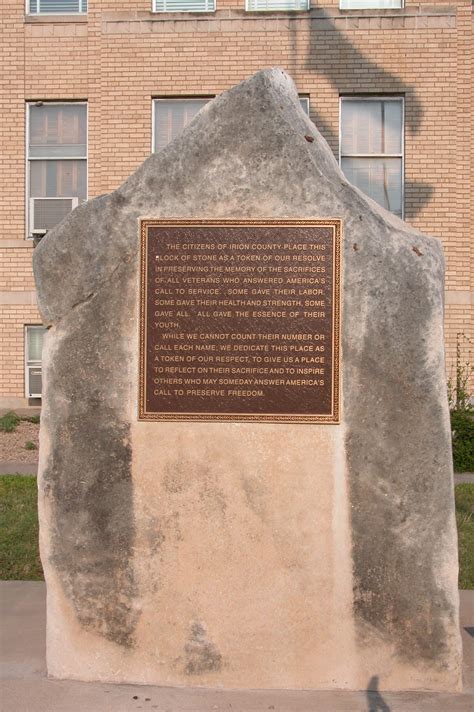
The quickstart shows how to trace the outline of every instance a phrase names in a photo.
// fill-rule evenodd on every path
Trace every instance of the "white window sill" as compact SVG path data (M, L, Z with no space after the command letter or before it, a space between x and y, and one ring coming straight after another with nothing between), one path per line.
M55 23L87 23L87 13L78 13L50 14L46 13L40 14L27 14L24 19L25 23L30 24Z
M203 11L197 10L175 10L171 11L150 11L153 18L159 17L165 15L181 15L179 16L188 15L200 15L198 16L207 15L214 15L216 12L216 10L201 10Z
M245 14L259 15L262 14L285 15L290 14L309 14L312 9L269 9L267 10L259 9L257 10L245 10Z

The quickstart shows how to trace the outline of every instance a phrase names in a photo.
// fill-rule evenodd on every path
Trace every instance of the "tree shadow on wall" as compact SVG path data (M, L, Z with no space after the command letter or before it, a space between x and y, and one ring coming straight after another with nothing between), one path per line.
M405 131L416 136L422 123L423 110L414 86L405 82L363 54L335 25L334 18L321 8L313 8L310 16L295 16L289 19L290 45L290 71L297 76L301 70L316 74L331 85L337 92L339 96L382 95L400 95L405 97ZM409 181L405 181L405 218L414 218L430 200L434 192L434 187L428 183ZM325 138L336 156L339 149L339 137L312 105L310 108L311 118ZM401 56L404 51L400 48Z

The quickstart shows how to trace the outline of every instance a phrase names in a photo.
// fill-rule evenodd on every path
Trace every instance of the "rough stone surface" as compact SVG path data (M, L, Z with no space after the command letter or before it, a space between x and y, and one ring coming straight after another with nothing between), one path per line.
M79 207L43 239L33 255L40 309L48 329L44 357L45 396L41 423L40 478L41 548L48 588L48 667L53 677L163 684L269 688L363 688L377 675L382 689L458 689L460 684L456 540L443 348L443 257L440 242L417 232L348 185L324 139L301 110L292 80L279 68L260 72L208 104L173 144L151 157L116 191ZM137 422L138 332L138 217L284 217L342 218L344 235L342 374L343 386L342 421L339 426L245 423Z

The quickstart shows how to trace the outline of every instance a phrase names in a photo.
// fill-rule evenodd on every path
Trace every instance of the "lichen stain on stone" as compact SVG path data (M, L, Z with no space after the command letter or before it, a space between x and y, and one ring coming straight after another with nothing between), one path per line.
M216 514L224 516L227 509L227 505L225 493L219 485L219 475L207 465L182 457L166 465L162 484L166 492L172 495L179 496L186 492L186 495L189 499L189 489L194 488L196 495L193 500L199 503L205 514L209 516Z
M188 675L199 675L211 672L218 672L222 667L222 657L216 646L208 639L205 629L202 624L198 622L194 622L191 627L189 638L184 649L186 661L185 664L185 673Z
M265 503L266 491L261 481L254 476L243 475L241 478L243 491L247 505L262 521L265 517Z
M212 516L213 514L217 514L223 517L225 516L227 508L227 504L223 490L211 482L205 482L200 491L199 496L200 502L205 514Z
M353 599L355 616L362 629L371 631L394 645L400 658L411 663L429 663L432 668L442 669L450 647L449 631L455 627L455 611L436 580L438 548L450 520L452 494L449 476L449 433L442 431L433 373L426 367L426 345L420 335L428 333L433 317L428 285L424 279L414 280L411 268L390 263L398 259L386 245L384 258L386 273L395 275L395 280L382 301L367 295L369 315L362 330L362 343L358 343L353 334L347 334L344 342L345 364L352 378L345 381L346 448L350 489L354 588ZM348 323L364 311L355 298L345 313ZM374 278L374 289L381 278L388 281L382 272L380 278ZM360 270L371 271L362 261ZM408 286L415 285L410 294Z
M127 197L123 195L120 191L116 191L110 195L115 207L116 208L123 208L128 202L128 201Z
M156 517L150 517L145 526L145 533L150 553L153 556L159 552L166 540L166 536L164 531L164 527L161 521Z
M128 358L122 339L116 338L124 326L120 319L126 320L127 281L117 272L120 291L110 285L86 304L63 320L54 361L47 378L48 428L51 439L51 452L49 462L42 475L43 492L51 508L51 552L49 562L56 570L79 622L84 628L124 647L133 647L135 630L140 613L137 603L138 595L133 566L133 553L135 534L131 464L130 424L124 421L121 406L126 396L126 385L110 387L110 365ZM105 327L98 330L97 323Z
M132 509L132 485L127 476L127 465L130 461L130 448L113 441L117 434L120 439L120 427L114 435L98 426L99 436L108 446L107 453L114 461L108 471L104 462L99 463L96 472L89 466L78 439L70 440L62 454L56 452L51 468L44 474L48 479L55 519L51 562L61 575L64 586L81 625L122 646L129 647L133 646L133 631L139 615L133 604L137 593L131 563L134 528ZM66 428L74 429L74 416L65 422L58 434L62 442L66 443ZM67 469L63 457L69 461Z
M192 467L191 463L184 460L168 463L165 468L165 474L163 478L163 486L166 491L171 494L179 494L188 489L192 484L193 479L190 471Z

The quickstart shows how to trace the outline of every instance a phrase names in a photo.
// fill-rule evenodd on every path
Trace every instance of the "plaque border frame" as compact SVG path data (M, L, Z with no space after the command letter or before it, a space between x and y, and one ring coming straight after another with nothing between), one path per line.
M341 328L342 236L342 218L248 218L161 218L139 217L140 263L139 280L139 361L138 396L138 421L250 422L273 423L328 424L340 424L341 392L340 376ZM334 248L333 259L333 302L332 335L333 340L332 369L332 412L328 414L291 414L199 413L160 413L146 411L146 308L147 240L149 227L172 226L211 226L215 227L236 226L245 226L266 227L276 225L283 227L297 227L310 226L331 227L333 231Z

